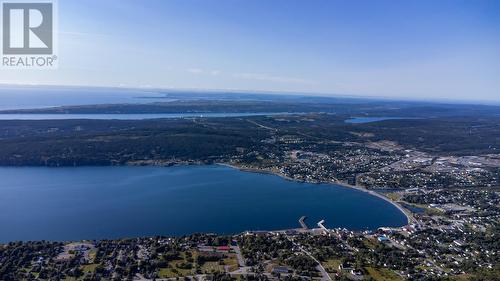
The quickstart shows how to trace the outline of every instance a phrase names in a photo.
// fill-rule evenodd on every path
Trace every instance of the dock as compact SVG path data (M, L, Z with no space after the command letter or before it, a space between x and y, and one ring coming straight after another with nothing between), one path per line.
M302 216L299 220L299 222L303 230L307 230L309 229L305 222L305 221L307 218L307 216Z

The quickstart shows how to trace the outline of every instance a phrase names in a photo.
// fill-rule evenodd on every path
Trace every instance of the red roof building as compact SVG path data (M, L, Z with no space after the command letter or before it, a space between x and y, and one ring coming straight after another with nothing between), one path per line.
M230 251L230 247L228 246L221 246L217 247L217 250L220 251L228 252Z

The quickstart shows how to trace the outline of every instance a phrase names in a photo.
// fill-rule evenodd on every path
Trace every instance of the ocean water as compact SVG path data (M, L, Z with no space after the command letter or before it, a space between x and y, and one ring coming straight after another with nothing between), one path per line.
M238 233L247 230L277 230L299 227L298 220L300 216L308 216L309 225L315 227L318 220L325 219L327 227L344 227L355 230L374 229L383 226L403 226L406 222L406 217L390 203L360 191L336 185L300 183L286 180L278 176L245 172L218 165L206 166L150 167L87 167L65 168L25 167L0 167L0 242L19 240L74 240L166 235L180 235L198 232L211 232L223 234Z
M26 87L2 86L0 89L0 110L15 109L23 109L42 108L60 106L82 105L103 104L143 103L148 103L161 101L167 102L172 100L165 98L165 94L157 91L120 89L109 88L57 87Z

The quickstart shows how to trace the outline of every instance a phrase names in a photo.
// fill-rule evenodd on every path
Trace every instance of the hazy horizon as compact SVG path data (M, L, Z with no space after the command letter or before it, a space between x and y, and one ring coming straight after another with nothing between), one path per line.
M1 90L7 90L12 87L17 90L30 89L36 90L45 89L62 89L67 88L75 90L79 90L86 89L91 91L102 90L110 90L109 95L119 95L128 92L135 93L150 94L154 95L171 93L180 94L211 94L215 95L219 94L252 95L293 96L301 97L322 98L354 99L399 102L397 101L406 102L425 103L446 104L483 105L500 106L500 100L474 99L431 98L405 97L396 97L360 95L348 95L332 93L294 92L276 91L254 90L232 89L200 89L178 88L127 87L119 86L101 86L71 85L49 84L4 84L0 83L0 97L4 94ZM82 92L78 91L73 93L77 95L82 95ZM158 99L157 96L152 99ZM66 97L71 99L71 96ZM78 98L78 96L73 97Z

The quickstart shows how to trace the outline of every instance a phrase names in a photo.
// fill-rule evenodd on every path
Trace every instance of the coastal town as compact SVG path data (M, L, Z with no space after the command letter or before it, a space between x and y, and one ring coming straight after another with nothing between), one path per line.
M149 237L128 239L70 242L66 243L41 241L35 242L12 242L0 246L0 275L3 280L220 280L317 280L325 281L338 280L498 280L500 273L500 191L483 189L464 189L456 190L440 189L429 191L415 189L390 193L386 195L409 209L409 223L403 227L393 228L383 227L373 231L353 231L345 229L329 229L325 220L308 226L306 217L299 218L298 228L278 231L249 231L236 235L197 234L181 237Z
M366 131L360 132L347 132L352 135L346 140L341 140L337 137L318 137L319 133L313 134L305 134L296 129L283 129L275 125L281 122L313 123L326 117L319 115L302 117L270 117L259 123L252 121L255 125L268 131L269 137L261 140L262 145L250 151L244 148L239 148L242 153L219 160L243 169L275 173L294 180L319 183L330 182L362 187L368 189L389 189L400 190L414 188L432 189L445 188L495 187L500 185L500 153L491 153L468 155L463 152L444 155L440 153L432 153L411 145L404 145L392 140L372 140L374 134ZM294 125L302 128L307 125Z

